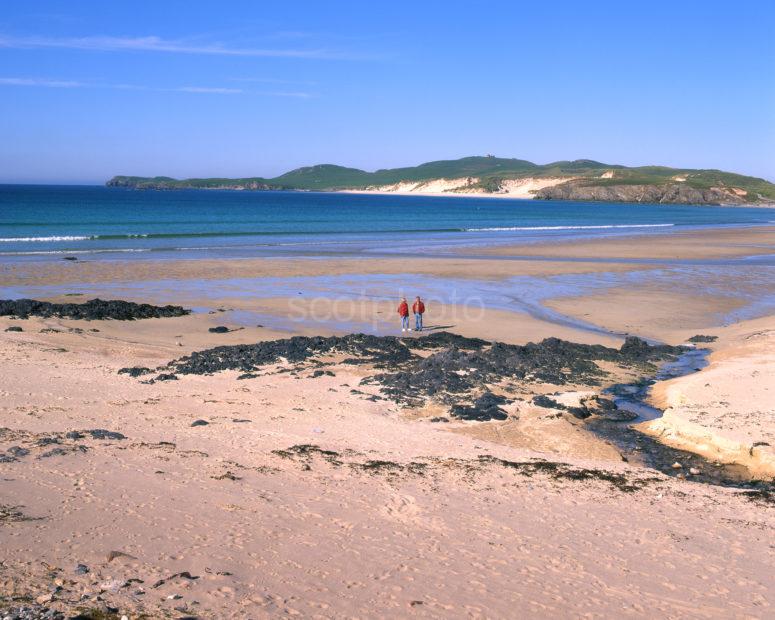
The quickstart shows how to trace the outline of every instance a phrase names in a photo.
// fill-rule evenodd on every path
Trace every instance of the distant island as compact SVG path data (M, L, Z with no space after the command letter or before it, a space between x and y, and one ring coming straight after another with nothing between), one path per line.
M712 169L681 169L659 166L630 167L606 164L591 160L560 161L542 165L523 160L481 155L454 160L434 161L411 167L378 170L374 172L328 164L298 168L274 178L196 178L181 180L165 177L114 176L106 186L150 190L207 189L250 190L345 191L353 192L440 195L479 195L556 200L600 201L658 203L754 205L775 202L775 185L763 179Z

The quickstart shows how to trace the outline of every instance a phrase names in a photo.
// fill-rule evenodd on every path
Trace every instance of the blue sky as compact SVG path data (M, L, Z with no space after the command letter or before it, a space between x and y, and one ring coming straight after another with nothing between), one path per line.
M5 2L0 17L0 182L65 182L101 183L114 174L190 176L272 176L302 165L327 162L372 169L487 153L544 163L560 159L590 158L612 163L722 168L775 180L775 2L549 2L322 2L71 1Z

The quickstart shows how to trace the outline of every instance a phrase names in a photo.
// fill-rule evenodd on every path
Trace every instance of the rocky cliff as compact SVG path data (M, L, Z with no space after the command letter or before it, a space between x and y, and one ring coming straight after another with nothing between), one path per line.
M684 184L674 183L651 185L621 184L591 185L584 182L572 181L565 183L540 189L535 194L536 199L553 200L599 201L610 202L696 204L742 204L746 202L743 196L731 189L719 188L698 189Z

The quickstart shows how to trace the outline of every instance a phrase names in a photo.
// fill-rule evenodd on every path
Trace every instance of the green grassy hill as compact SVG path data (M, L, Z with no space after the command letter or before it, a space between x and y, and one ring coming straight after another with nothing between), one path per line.
M504 180L532 177L567 177L568 181L550 196L560 199L583 195L614 195L609 188L623 191L647 188L650 195L683 196L680 200L689 201L693 195L699 200L726 201L744 203L775 202L775 185L763 179L717 170L679 169L660 166L629 167L607 164L591 160L559 161L541 165L524 160L479 155L455 160L441 160L410 167L377 170L373 172L330 164L325 164L299 168L274 178L202 178L179 180L164 176L152 177L116 176L106 184L110 186L144 189L236 189L269 190L274 189L328 191L366 188L393 184L404 181L412 182L439 179L472 179L471 188L484 192L499 192Z

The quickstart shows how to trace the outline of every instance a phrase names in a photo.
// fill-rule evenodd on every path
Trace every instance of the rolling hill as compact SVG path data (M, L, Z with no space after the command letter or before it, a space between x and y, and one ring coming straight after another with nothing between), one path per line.
M515 197L560 200L580 200L714 204L750 204L775 203L775 185L763 179L713 169L680 169L661 166L628 167L589 160L559 161L541 165L524 160L482 156L474 156L455 160L441 160L410 167L377 170L373 172L330 164L315 165L296 169L274 178L199 178L179 180L162 176L153 177L117 176L107 182L107 186L155 190L198 189L339 191L372 191L401 193L502 195Z

